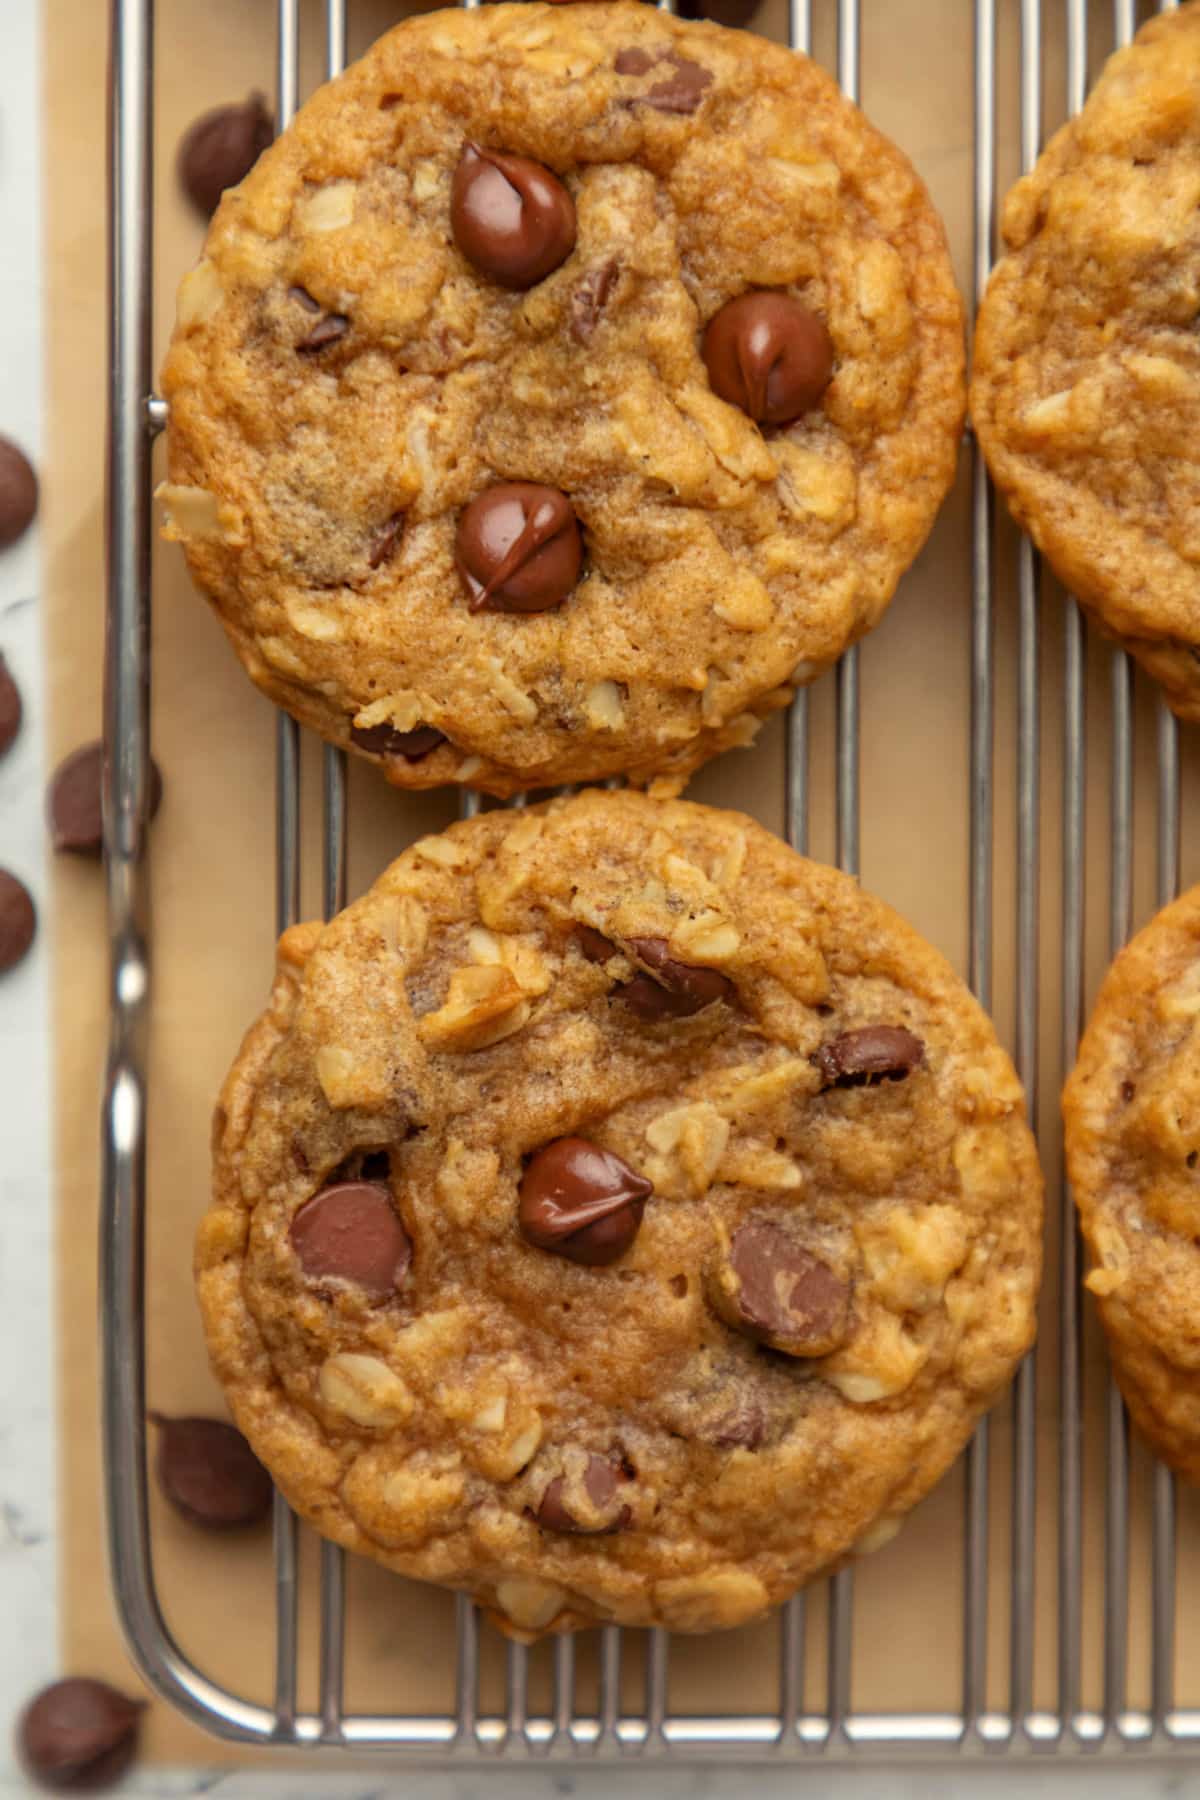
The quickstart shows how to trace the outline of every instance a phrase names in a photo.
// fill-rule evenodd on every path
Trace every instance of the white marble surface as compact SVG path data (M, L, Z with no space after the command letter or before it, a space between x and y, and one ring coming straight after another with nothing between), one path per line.
M30 1792L11 1755L9 1723L28 1693L58 1673L56 1645L49 1078L46 949L41 942L23 966L0 981L0 1309L6 1353L0 1363L0 1795ZM832 1770L816 1765L776 1772L527 1769L438 1775L397 1773L373 1767L345 1776L322 1772L240 1775L235 1771L141 1771L125 1790L145 1797L217 1793L225 1800L401 1800L548 1800L556 1794L610 1800L629 1789L664 1800L721 1800L753 1791L758 1800L782 1800L797 1793L844 1796L846 1800L920 1800L931 1793L991 1800L1010 1795L1151 1797L1200 1793L1200 1773L1179 1765L1157 1769L1129 1761L1109 1769L1087 1764L1064 1767ZM36 459L40 448L40 293L37 36L38 0L0 0L0 431L19 440ZM37 897L45 890L37 533L0 558L0 644L26 696L26 724L12 752L0 764L0 862L19 873Z

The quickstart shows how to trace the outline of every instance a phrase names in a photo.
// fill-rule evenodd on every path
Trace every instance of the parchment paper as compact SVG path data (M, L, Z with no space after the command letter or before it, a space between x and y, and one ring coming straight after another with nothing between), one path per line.
M150 1404L166 1412L223 1410L205 1360L190 1279L192 1231L207 1201L209 1109L219 1080L268 987L273 945L273 715L242 675L206 607L191 593L177 549L155 547L154 742L167 793L153 836L154 965L147 1304ZM99 4L45 0L49 393L45 503L50 743L57 754L99 731L103 600L106 11ZM862 876L967 971L971 452L965 447L958 487L886 620L862 649ZM64 1669L133 1681L118 1640L105 1571L98 1439L95 1277L99 1086L106 1027L104 897L99 868L62 859L54 889ZM852 1687L855 1710L956 1709L961 1695L961 1463L888 1549L858 1566ZM971 273L972 9L958 0L865 0L862 91L868 111L915 158L947 220L964 289ZM170 330L175 282L197 253L203 231L176 189L172 159L181 130L204 107L274 85L273 7L265 0L158 0L156 323L158 355ZM154 1555L167 1620L200 1668L239 1694L267 1700L274 1661L270 1537L209 1538L183 1525L154 1497ZM353 1710L439 1711L452 1707L453 1601L350 1559L346 1706ZM1048 581L1043 594L1043 867L1040 1114L1052 1212L1057 1202L1058 954L1062 598ZM994 1010L1007 1040L1013 1034L1015 611L1011 530L997 530ZM671 1709L774 1711L778 1631L774 1622L727 1637L673 1643ZM1050 1254L1040 1364L1037 1704L1055 1705L1057 1270ZM350 774L350 893L357 894L407 841L453 816L454 796L404 798L356 761ZM1108 649L1093 641L1089 655L1089 993L1106 961ZM1007 1705L1010 1419L1006 1403L992 1424L989 1704ZM775 829L783 827L783 721L772 722L752 752L733 753L694 781L694 797L745 807ZM1088 1320L1086 1700L1100 1697L1103 1374ZM833 858L835 685L828 677L811 692L812 853ZM1153 697L1138 681L1136 920L1153 910ZM1001 182L1015 174L1017 0L999 0ZM1131 1701L1147 1698L1148 1542L1140 1509L1133 1547ZM180 1761L233 1756L155 1703L146 1732L149 1755ZM305 908L319 911L319 750L304 743ZM316 1549L303 1536L301 1704L315 1702ZM808 1600L806 1704L824 1697L825 1589ZM1200 1698L1200 1612L1180 1609L1180 1704ZM381 0L351 5L355 54L403 11ZM482 1709L503 1707L503 1646L485 1632ZM1197 1508L1185 1500L1180 1532L1185 1600L1200 1566ZM1063 46L1052 39L1045 54L1049 125L1061 116ZM304 92L319 78L320 7L306 6ZM595 1707L595 1642L580 1640L578 1706ZM627 1634L626 1705L640 1707L641 1644ZM531 1707L549 1699L549 1653L539 1647L532 1658ZM816 53L831 61L835 7L818 0ZM784 0L764 0L759 19L782 39ZM1200 845L1185 831L1184 879L1200 877ZM1144 1501L1148 1464L1138 1452L1134 1490ZM1184 775L1196 774L1188 736Z

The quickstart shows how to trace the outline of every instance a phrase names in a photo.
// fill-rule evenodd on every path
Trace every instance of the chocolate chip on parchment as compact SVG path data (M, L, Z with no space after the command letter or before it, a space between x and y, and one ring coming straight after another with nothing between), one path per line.
M606 1535L625 1529L632 1517L632 1508L626 1504L615 1507L620 1485L628 1479L622 1467L605 1457L590 1452L582 1479L582 1486L587 1500L599 1517L594 1523L572 1513L569 1483L564 1475L555 1476L547 1485L535 1515L539 1524L550 1530L577 1535Z
M709 322L703 336L702 353L713 391L759 423L779 426L791 423L815 406L828 385L833 372L834 348L825 324L816 314L788 295L774 291L754 291L743 294L720 308Z
M709 1271L708 1291L713 1307L733 1328L789 1354L800 1356L823 1356L844 1341L850 1326L850 1285L835 1270L796 1241L782 1225L771 1219L751 1217L734 1230L727 1253Z
M602 313L619 279L620 265L616 257L611 257L589 269L572 293L570 301L570 333L577 342L588 343L593 335Z
M373 754L400 756L410 761L418 761L429 755L442 744L448 741L443 733L431 726L419 726L404 732L385 722L369 727L350 726L350 739L355 746Z
M924 1062L923 1041L905 1027L874 1025L850 1030L821 1045L809 1059L820 1071L826 1086L849 1087L875 1084L883 1080L901 1081Z
M629 949L652 973L640 972L615 990L615 996L630 1006L639 1017L651 1022L666 1017L689 1017L718 1000L731 1001L736 992L733 982L715 969L682 963L670 955L667 940L655 937L629 939Z
M24 884L10 872L0 867L0 975L16 966L26 955L36 935L36 910L32 898Z
M7 751L19 732L23 714L23 709L20 692L2 653L0 653L0 756Z
M519 1230L528 1244L587 1266L604 1266L622 1256L636 1237L653 1184L613 1153L582 1137L571 1136L553 1141L531 1156L519 1185Z
M456 537L457 569L470 596L469 608L473 613L487 608L510 613L534 613L557 608L576 585L582 565L583 549L579 527L572 504L560 490L534 483L514 482L493 485L474 497L460 516Z
M519 291L532 287L560 266L574 249L576 234L575 204L564 184L549 169L529 158L466 143L453 178L450 209L452 233L460 251L475 268L501 286Z
M152 1411L148 1416L159 1432L155 1469L161 1491L173 1507L192 1524L217 1531L248 1527L261 1521L271 1509L273 1486L269 1475L237 1428L226 1422L202 1417L168 1417Z
M412 1240L395 1209L389 1189L373 1181L359 1180L329 1186L302 1206L291 1221L290 1240L305 1275L315 1281L337 1279L359 1287L372 1298L386 1299L402 1285L412 1260Z
M241 182L274 138L274 125L261 93L254 93L242 104L223 105L204 114L191 125L181 142L177 162L179 178L186 193L200 211L211 218L225 190Z
M97 741L82 746L64 759L58 766L51 779L48 796L48 809L53 847L56 851L99 857L103 843L102 797L103 745ZM156 817L162 798L162 779L157 764L152 761L150 775L150 818Z
M6 549L16 543L30 525L37 511L38 497L38 482L31 463L17 445L7 438L0 436L0 549Z
M26 1708L19 1721L16 1736L22 1760L31 1778L50 1792L95 1792L115 1785L129 1767L137 1751L141 1717L147 1703L124 1694L100 1680L74 1676L55 1682L41 1691Z
M348 316L337 313L330 313L323 316L296 346L297 351L302 354L310 354L315 353L341 340L349 330L350 322Z

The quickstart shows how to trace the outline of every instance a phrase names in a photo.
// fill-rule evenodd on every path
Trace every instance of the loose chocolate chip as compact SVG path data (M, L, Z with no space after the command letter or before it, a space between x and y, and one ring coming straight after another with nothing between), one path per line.
M623 1504L613 1516L592 1524L572 1514L566 1494L567 1483L565 1476L556 1476L547 1485L535 1515L541 1526L554 1531L579 1535L606 1535L625 1529L632 1517L632 1508ZM589 1453L582 1483L587 1499L598 1514L606 1515L617 1496L620 1483L627 1479L624 1470L607 1458Z
M242 1435L228 1422L199 1417L171 1418L152 1412L149 1419L160 1429L155 1467L159 1485L166 1499L191 1524L218 1531L248 1527L263 1520L271 1508L273 1489L271 1479Z
M388 1298L403 1284L412 1259L412 1241L396 1211L388 1188L368 1180L343 1182L324 1189L301 1207L291 1222L290 1241L306 1276L313 1280L336 1279L352 1283L373 1298Z
M348 332L350 321L346 315L331 313L324 316L296 346L298 352L304 354L315 353L339 341Z
M100 856L103 842L102 800L103 746L99 741L82 746L62 761L53 774L49 788L48 807L53 847L57 851L92 856ZM162 797L162 778L156 763L151 762L150 817L157 815Z
M181 184L194 205L206 216L212 217L224 191L242 181L274 137L273 123L261 94L253 93L245 103L221 106L204 114L193 123L184 136L178 152L178 170Z
M901 1081L924 1062L923 1041L905 1027L874 1025L848 1031L821 1045L810 1059L820 1072L827 1086L850 1087L875 1084L882 1080Z
M834 348L823 320L796 300L781 292L753 291L728 302L710 320L703 337L702 354L714 392L760 424L787 425L814 408L833 376Z
M19 690L2 654L0 652L0 756L7 751L17 736L22 719L23 709Z
M470 597L472 613L488 608L509 613L536 613L560 606L577 583L582 565L582 540L576 516L568 499L559 490L533 483L511 482L488 487L470 502L459 519L456 538L457 567Z
M844 1340L849 1328L850 1287L831 1267L795 1241L784 1227L769 1219L751 1218L735 1229L727 1258L717 1265L710 1282L710 1296L717 1311L732 1327L791 1355L817 1356L826 1354Z
M603 1266L624 1255L638 1233L647 1199L654 1186L615 1154L581 1137L566 1137L547 1144L529 1160L519 1186L519 1230L528 1244L587 1266Z
M620 266L616 258L611 258L589 269L572 293L570 303L570 332L579 343L588 343L593 335L600 317L618 281Z
M574 937L582 955L591 963L606 963L616 952L616 947L601 932L590 926L582 924L575 928Z
M144 1701L128 1697L100 1680L77 1677L60 1680L43 1689L26 1708L16 1729L20 1753L28 1773L40 1785L54 1792L98 1791L116 1785L136 1755Z
M5 549L16 543L31 523L37 511L38 497L38 481L31 464L17 445L7 438L0 437L0 549Z
M644 97L645 103L660 112L689 115L696 111L713 79L711 71L672 50L659 61L671 65L671 72L666 78L655 83Z
M374 535L368 557L368 565L373 571L390 560L403 533L405 518L404 513L395 513Z
M451 226L456 244L468 261L497 284L513 290L527 290L560 266L572 252L576 238L575 205L564 184L549 170L534 160L466 143L453 178L451 197Z
M614 60L614 66L617 73L638 76L644 74L653 66L654 58L645 50L636 46L619 49Z
M737 991L729 978L710 968L682 963L670 956L667 941L661 938L631 938L629 948L653 973L640 973L615 990L617 997L630 1006L639 1017L652 1021L667 1017L689 1017L718 1000L732 1001Z
M431 726L421 726L402 732L386 722L370 727L350 726L350 738L354 745L373 754L400 756L410 761L418 761L429 755L442 744L448 741L443 733Z
M18 964L28 952L36 932L36 910L32 898L23 883L7 870L0 869L0 973L4 973Z

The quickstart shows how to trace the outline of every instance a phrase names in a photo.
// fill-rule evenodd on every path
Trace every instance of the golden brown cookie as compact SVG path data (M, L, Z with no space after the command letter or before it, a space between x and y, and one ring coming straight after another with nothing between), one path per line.
M1097 1297L1113 1368L1133 1417L1158 1453L1192 1481L1200 1480L1200 1060L1200 886L1160 912L1117 957L1104 980L1063 1099L1069 1175L1093 1266L1086 1284Z
M313 99L218 211L200 263L184 280L162 387L170 406L165 518L256 684L324 737L375 759L401 787L457 781L500 794L616 773L682 779L715 751L750 742L761 721L876 623L927 534L953 473L963 410L961 313L941 225L914 170L813 63L763 39L625 4L493 6L410 18ZM751 308L715 324L727 302Z
M1200 718L1200 161L1200 7L1192 4L1145 24L1134 45L1111 58L1081 114L1055 136L1034 169L1008 195L1002 225L1009 251L994 272L978 319L972 381L971 414L993 478L1064 584L1163 684L1172 707L1185 718Z
M954 1458L1032 1340L1040 1264L1041 1182L1018 1081L986 1017L938 953L848 877L799 857L745 816L623 792L592 792L520 813L490 812L415 844L339 919L286 933L270 1007L246 1037L216 1113L215 1201L198 1234L197 1281L210 1352L237 1422L294 1507L326 1535L403 1573L468 1591L518 1637L606 1620L700 1631L753 1619L819 1572L882 1543Z

